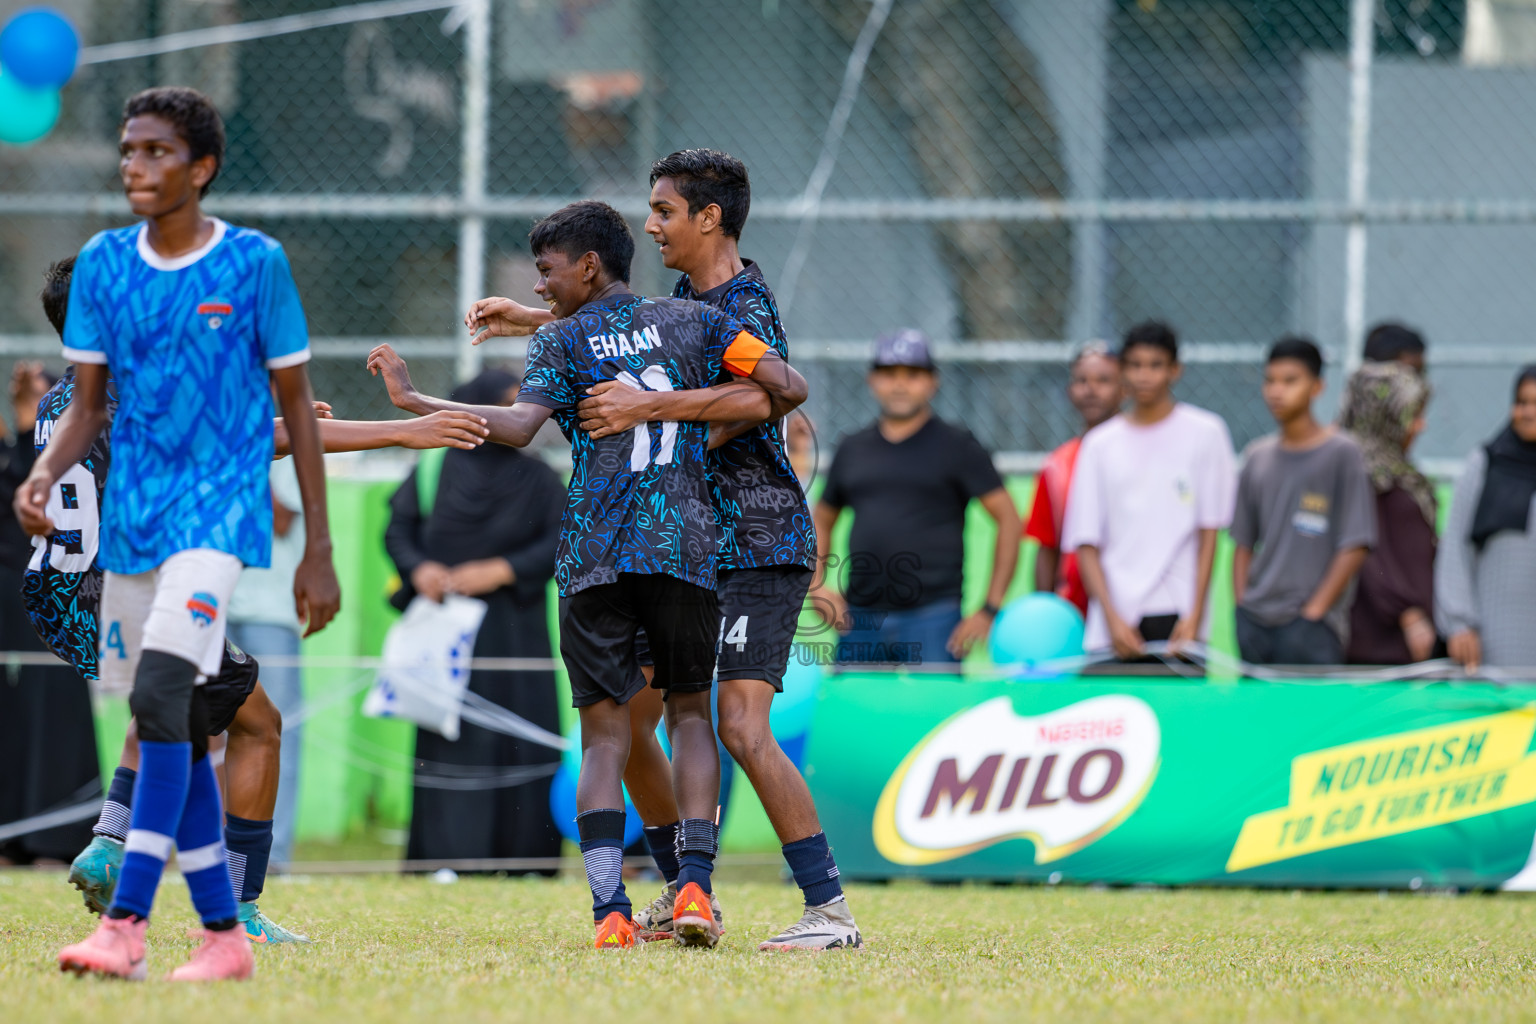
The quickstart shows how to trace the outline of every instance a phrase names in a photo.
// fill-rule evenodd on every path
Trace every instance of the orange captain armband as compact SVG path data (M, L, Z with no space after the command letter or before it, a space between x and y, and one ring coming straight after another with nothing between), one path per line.
M742 330L723 353L722 361L726 369L737 376L750 377L760 360L770 348L765 342Z

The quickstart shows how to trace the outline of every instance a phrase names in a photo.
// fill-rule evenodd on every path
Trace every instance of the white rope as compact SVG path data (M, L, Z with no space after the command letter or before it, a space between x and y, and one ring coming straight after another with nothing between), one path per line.
M384 658L373 656L327 655L264 655L256 657L260 664L272 667L376 671L385 667ZM471 671L505 671L516 672L553 671L563 667L562 662L546 658L475 658L465 663ZM40 651L0 651L0 663L18 666L58 666L66 663L50 652Z
M91 818L98 814L103 803L103 798L98 796L63 808L10 823L0 825L0 843L17 837Z
M445 869L456 872L517 872L572 869L581 870L580 858L545 857L541 858L483 858L416 860L305 861L291 862L283 867L284 873L297 876L341 874L430 873ZM744 854L722 853L715 860L716 867L769 866L783 866L781 854ZM650 857L625 858L624 867L651 871L655 866Z
M1536 666L1482 666L1472 675L1447 658L1396 666L1276 666L1254 665L1202 643L1191 642L1180 651L1222 674L1276 682L1390 682L1440 677L1456 681L1536 685ZM1009 677L1020 675L1071 675L1089 667L1115 664L1118 660L1111 651L1104 650L1067 658L1031 663L996 663L980 668L967 663L919 664L896 662L851 662L824 665L829 674L885 671L911 674ZM384 666L382 657L329 655L294 656L259 656L257 662L273 667L294 667L302 669L376 671ZM466 663L469 670L519 672L554 671L564 666L555 659L515 658L475 658ZM20 667L28 666L57 667L66 664L50 652L24 651L0 651L0 665ZM372 685L372 678L360 676L351 689L329 693L322 709L341 702ZM1149 643L1146 654L1167 661L1172 657L1166 643ZM301 723L308 713L296 720L285 719L285 725ZM481 709L494 717L496 705L489 706ZM522 738L535 739L536 733Z
M502 734L520 738L553 749L563 751L570 748L570 741L558 734L547 730L478 694L466 690L460 712L462 720Z
M1277 666L1252 664L1199 642L1186 643L1175 653L1167 642L1153 642L1145 645L1146 654L1175 674L1189 678L1246 679L1261 681L1323 685L1387 683L1436 680L1505 685L1536 685L1536 667L1482 667L1472 676L1451 659L1437 659L1396 666ZM826 667L831 674L886 672L924 676L963 676L974 679L1051 679L1079 675L1088 668L1123 666L1131 676L1141 666L1134 662L1123 662L1110 650L1100 650L1081 655L1030 663L993 664L982 668L961 663L917 664L894 662L858 662L840 663Z
M793 245L780 276L779 300L786 319L791 311L799 278L808 255L815 222L819 215L823 196L835 167L842 139L860 91L869 56L893 5L893 0L875 0L857 37L846 64L839 94L825 129L819 156L798 203L800 219Z
M514 787L554 775L562 765L559 761L528 765L500 766L452 766L439 762L416 762L412 764L388 764L371 760L343 747L339 752L349 764L378 778L405 775L413 787L452 791L481 791ZM478 769L474 774L441 770L447 768Z
M167 34L158 37L86 47L80 51L79 65L91 65L145 57L217 45L243 42L323 28L467 6L465 0L380 0L376 2L359 3L315 12ZM457 28L463 21L456 10L443 25L445 33Z

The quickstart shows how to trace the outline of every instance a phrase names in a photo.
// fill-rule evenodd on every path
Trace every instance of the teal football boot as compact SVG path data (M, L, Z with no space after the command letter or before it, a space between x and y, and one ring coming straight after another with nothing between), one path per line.
M95 835L91 843L73 860L67 880L82 893L85 905L90 912L99 915L104 913L110 903L124 857L124 843L102 835Z
M252 945L263 945L289 943L308 943L313 940L284 928L274 922L261 911L255 901L239 903L238 918Z

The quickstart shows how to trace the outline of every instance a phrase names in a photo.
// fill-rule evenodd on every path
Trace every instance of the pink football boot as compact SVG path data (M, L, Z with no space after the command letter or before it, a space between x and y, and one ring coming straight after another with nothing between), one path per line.
M193 952L189 961L172 971L167 977L167 981L247 980L254 973L254 955L245 929L237 927L222 931L203 930L203 944Z
M116 919L102 917L94 933L84 941L66 947L58 953L59 969L80 974L91 973L137 981L145 980L147 969L144 938L148 925L148 920Z

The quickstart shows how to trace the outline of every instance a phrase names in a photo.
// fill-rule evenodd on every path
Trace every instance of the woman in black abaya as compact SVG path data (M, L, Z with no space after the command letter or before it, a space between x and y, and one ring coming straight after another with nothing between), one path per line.
M557 474L538 458L507 446L489 443L472 451L449 449L443 455L435 485L430 462L422 462L393 495L385 544L404 584L396 602L401 607L417 594L439 601L448 592L479 598L488 605L473 653L474 658L551 658L545 588L554 571L555 553L567 493ZM514 786L473 790L438 789L416 783L407 854L411 860L560 856L561 839L549 811L549 777ZM558 751L465 722L457 742L425 729L417 731L416 761L469 766L515 766L557 763ZM558 701L553 672L475 671L469 676L469 690L553 733L560 732ZM483 405L510 404L519 382L514 375L490 369L452 392L453 401Z
M93 712L88 685L71 667L61 664L0 668L0 826L102 796ZM38 402L51 385L38 364L16 365L10 382L15 434L8 435L0 421L0 569L0 649L42 653L47 650L30 624L21 594L23 574L32 553L32 543L9 512L13 492L26 477L36 456L32 438ZM91 815L74 822L0 841L0 864L67 864L91 839Z

